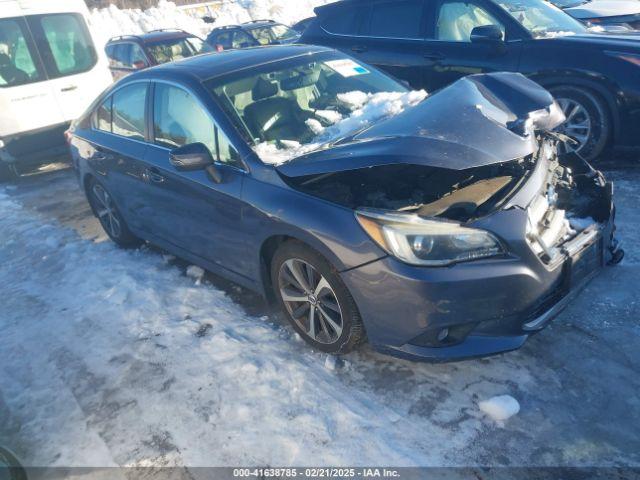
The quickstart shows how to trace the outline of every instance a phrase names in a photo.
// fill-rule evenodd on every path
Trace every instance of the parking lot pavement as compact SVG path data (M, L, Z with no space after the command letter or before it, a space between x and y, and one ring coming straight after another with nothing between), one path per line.
M208 274L202 285L184 274L186 265L150 248L122 253L106 240L76 184L72 172L66 170L20 179L16 184L0 187L0 296L2 300L0 348L4 358L0 366L0 445L10 446L28 465L342 465L387 463L395 465L640 466L640 339L638 285L640 274L640 171L631 162L626 169L608 172L616 182L619 234L628 253L622 265L604 270L548 329L530 339L521 350L491 358L448 364L413 363L382 356L367 348L341 359L335 368L323 355L309 351L256 296ZM501 424L481 414L477 402L504 393L520 401L520 413Z

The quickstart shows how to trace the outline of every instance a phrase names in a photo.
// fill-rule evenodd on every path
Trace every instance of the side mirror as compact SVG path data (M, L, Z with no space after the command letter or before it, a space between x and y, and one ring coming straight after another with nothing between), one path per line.
M210 16L203 16L202 19L206 24L214 24L216 21L216 19Z
M504 36L502 29L496 25L486 25L473 28L470 35L470 39L472 43L491 45L499 45L503 44Z
M170 162L178 171L190 171L203 170L212 165L213 165L214 161L208 148L203 143L192 143L172 150L170 154Z

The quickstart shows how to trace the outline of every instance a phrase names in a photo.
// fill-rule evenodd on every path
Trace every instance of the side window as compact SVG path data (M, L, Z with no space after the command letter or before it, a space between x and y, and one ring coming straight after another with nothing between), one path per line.
M362 19L366 18L367 12L365 7L350 7L346 8L342 7L333 13L328 14L326 18L323 19L321 25L327 32L340 35L354 35L358 34L360 24Z
M94 114L92 118L92 127L97 130L108 132L112 132L112 97L110 97L102 103L97 109Z
M23 19L0 19L0 88L21 85L38 81L43 79L43 74L36 65L35 58L37 58L34 47L28 39L26 28Z
M213 37L211 42L214 46L216 45L220 45L226 50L232 48L232 38L233 32L229 31L227 32L219 33L218 35Z
M236 149L233 147L228 139L221 130L216 127L216 134L218 146L218 157L216 160L223 163L239 167L241 167L240 157Z
M94 46L82 14L51 14L28 17L29 23L35 33L40 49L43 54L46 69L50 77L58 77L67 76L88 71L98 62Z
M504 35L505 31L505 27L488 12L481 7L473 3L456 1L450 1L442 4L439 10L436 25L435 39L438 40L454 42L470 42L471 31L477 26L494 25L500 27Z
M223 134L218 129L210 117L197 100L184 90L173 86L158 83L155 88L154 111L154 127L155 143L171 149L194 143L202 143L207 146L215 160L227 163L234 163L238 161L238 154Z
M255 40L247 33L241 30L234 31L232 47L235 48L247 48L255 45Z
M114 134L142 141L145 139L145 118L147 87L147 83L141 83L124 87L113 94L112 109L112 130Z
M131 44L130 59L129 63L132 68L139 69L144 68L149 66L147 60L146 56L144 52L141 47L137 44Z
M404 0L373 5L370 21L369 35L374 37L397 38L404 38L417 39L422 38L421 29L422 24L423 2L416 0Z

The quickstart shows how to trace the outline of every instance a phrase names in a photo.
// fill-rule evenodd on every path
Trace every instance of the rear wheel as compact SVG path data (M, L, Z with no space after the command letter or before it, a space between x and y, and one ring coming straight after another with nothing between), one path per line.
M585 89L571 86L561 86L550 89L566 117L566 121L556 130L575 140L575 144L567 144L562 147L566 152L575 151L591 162L595 160L605 149L610 140L612 132L610 116L606 104L595 94Z
M141 245L143 241L132 234L120 213L112 197L103 185L95 180L90 180L87 189L87 194L93 211L110 239L120 246L126 248L135 248Z
M320 351L335 354L342 354L350 351L364 339L364 332L362 321L355 302L336 271L320 254L298 242L290 241L283 244L276 253L272 261L271 270L272 285L277 299L288 320L305 341Z

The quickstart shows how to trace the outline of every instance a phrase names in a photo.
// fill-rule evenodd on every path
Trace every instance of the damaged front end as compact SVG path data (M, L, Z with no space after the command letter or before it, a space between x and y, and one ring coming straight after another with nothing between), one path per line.
M624 255L615 238L613 185L575 153L558 155L558 145L566 139L552 131L565 120L549 92L519 74L502 73L467 77L401 114L377 124L349 138L278 167L281 176L293 188L355 210L357 220L370 237L389 257L342 274L361 309L371 343L388 353L415 358L462 358L489 354L519 348L530 334L543 328L605 263L618 263ZM388 319L401 311L403 321L390 329Z

